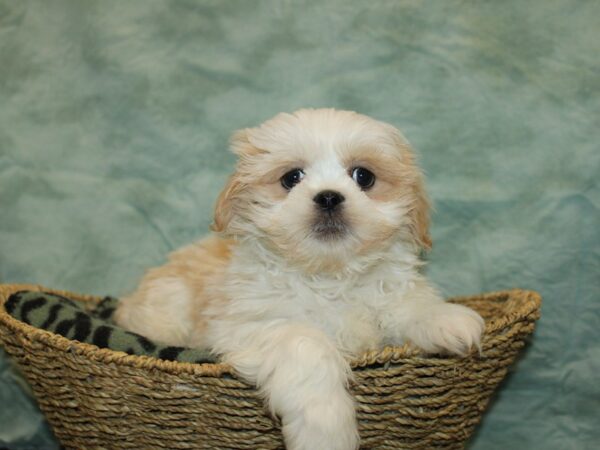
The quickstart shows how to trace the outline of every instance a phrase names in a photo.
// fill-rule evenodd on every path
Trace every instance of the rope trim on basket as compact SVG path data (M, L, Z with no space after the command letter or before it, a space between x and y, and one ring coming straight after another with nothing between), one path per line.
M170 361L139 355L131 355L109 349L99 348L93 345L71 340L56 334L30 326L11 317L4 309L4 303L12 293L24 290L43 291L71 298L78 301L96 303L102 300L102 297L74 293L66 291L45 288L38 285L21 284L23 285L0 285L0 320L13 330L25 333L35 341L42 341L61 351L73 351L107 363L115 363L142 368L163 370L170 373L184 373L202 376L220 376L225 374L234 375L233 367L225 363L209 363L195 364L184 362ZM500 298L518 299L518 307L507 314L486 322L484 335L482 339L482 349L490 348L489 335L525 318L536 320L540 317L539 308L542 300L537 292L514 289L509 291L498 291L476 296L455 297L449 300L456 303L468 304L478 300L496 300ZM403 359L422 355L421 351L408 344L397 347L388 347L368 352L350 362L351 368L359 368L377 364L383 364L397 362ZM460 357L450 356L446 358L450 360Z

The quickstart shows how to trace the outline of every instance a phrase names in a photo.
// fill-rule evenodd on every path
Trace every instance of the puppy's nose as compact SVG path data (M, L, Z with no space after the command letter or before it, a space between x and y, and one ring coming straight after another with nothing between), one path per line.
M313 200L322 210L327 211L332 211L340 204L346 199L341 193L335 191L329 190L325 190L327 191L322 191L315 196Z

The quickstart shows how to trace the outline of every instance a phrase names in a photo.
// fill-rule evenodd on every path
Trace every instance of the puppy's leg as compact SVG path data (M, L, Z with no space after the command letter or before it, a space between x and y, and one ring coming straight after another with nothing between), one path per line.
M358 445L358 436L353 399L347 391L347 385L351 372L348 364L325 334L314 328L296 324L258 326L249 333L243 349L226 352L225 359L247 380L256 384L264 395L272 412L281 417L286 448L293 450L355 450Z
M471 309L464 306L445 302L436 290L427 284L424 279L415 280L412 286L393 306L382 319L382 323L388 337L395 344L401 344L407 340L429 353L448 352L465 356L473 346L479 348L481 336L484 328L484 322L480 315Z
M174 276L167 276L163 277L146 277L134 293L120 301L114 316L115 322L125 329L135 332L149 338L168 345L185 346L193 326L192 317L190 309L191 303L191 292L184 279Z
M135 292L120 301L114 316L116 321L120 326L162 343L179 346L201 346L204 329L206 324L204 318L199 312L204 310L211 297L205 291L207 285L217 283L228 264L232 242L215 236L209 236L203 240L180 249L170 254L168 263L150 270L145 274Z

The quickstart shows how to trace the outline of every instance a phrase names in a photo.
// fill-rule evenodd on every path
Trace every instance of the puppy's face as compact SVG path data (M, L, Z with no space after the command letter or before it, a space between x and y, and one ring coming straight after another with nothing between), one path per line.
M238 131L232 138L232 149L239 157L237 169L217 202L214 230L229 234L257 238L286 259L308 271L339 271L359 257L372 258L396 240L403 240L417 247L429 248L428 225L428 204L422 186L422 176L415 164L412 151L400 132L391 126L353 112L323 109L319 110L301 110L291 114L280 114L256 128Z

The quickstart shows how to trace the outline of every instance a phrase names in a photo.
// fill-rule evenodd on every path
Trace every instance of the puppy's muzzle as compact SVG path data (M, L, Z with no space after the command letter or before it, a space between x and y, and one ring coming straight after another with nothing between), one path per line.
M318 193L313 199L318 208L324 211L331 212L337 209L339 209L340 205L344 202L345 198L341 193L334 191L330 190L326 190Z
M312 230L320 240L331 240L340 238L346 234L347 230L347 226L342 213L342 204L346 199L341 193L330 190L326 190L318 193L313 199L318 213L315 219Z

